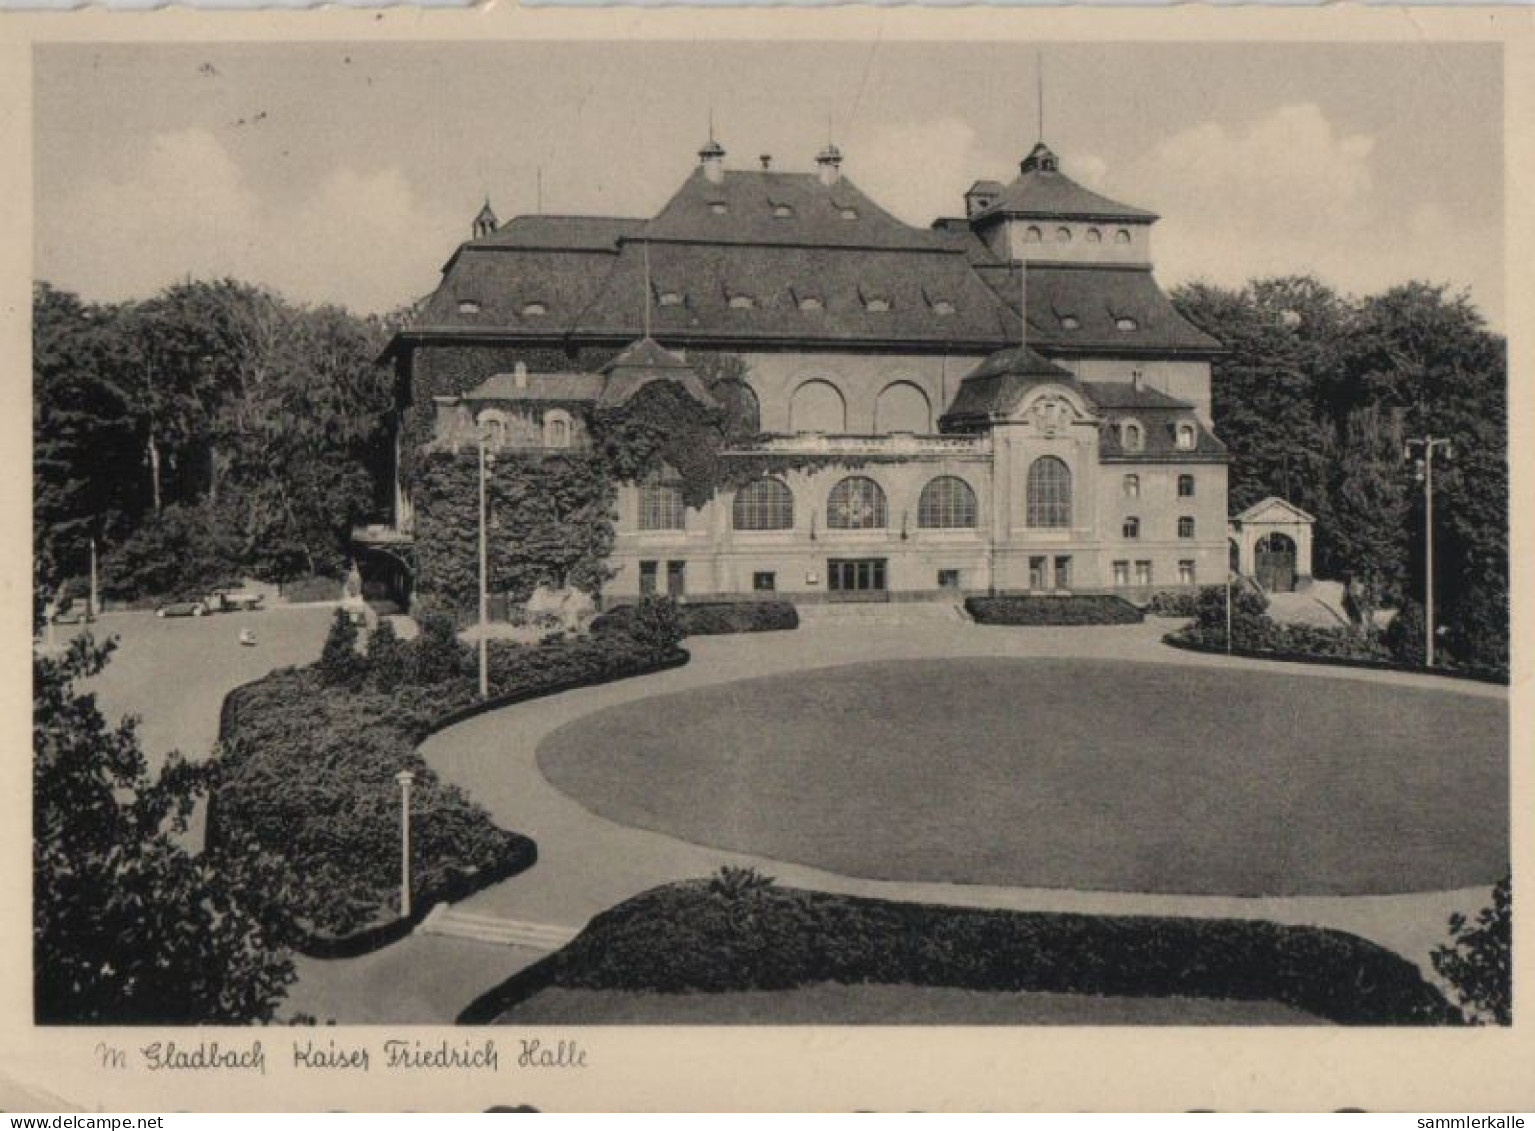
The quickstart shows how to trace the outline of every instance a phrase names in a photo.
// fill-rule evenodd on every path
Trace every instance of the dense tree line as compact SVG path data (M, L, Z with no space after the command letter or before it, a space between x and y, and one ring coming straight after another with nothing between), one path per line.
M1316 516L1315 565L1318 575L1343 580L1362 624L1381 606L1421 605L1424 595L1424 499L1421 464L1404 453L1405 440L1429 434L1451 440L1451 458L1434 467L1436 617L1452 655L1464 662L1493 667L1507 665L1508 503L1506 347L1466 297L1425 283L1408 283L1362 300L1343 297L1312 277L1258 279L1238 291L1197 283L1175 289L1172 299L1187 317L1226 344L1229 352L1214 365L1213 403L1214 426L1231 450L1230 505L1234 514L1269 494L1286 498Z
M42 282L34 285L34 554L39 582L46 589L86 571L91 538L106 558L103 580L107 594L127 598L164 595L243 575L278 581L313 573L336 575L344 569L347 532L375 511L389 472L390 373L375 362L390 330L386 320L358 318L337 307L300 307L261 287L223 280L177 283L148 300L109 305L90 303Z

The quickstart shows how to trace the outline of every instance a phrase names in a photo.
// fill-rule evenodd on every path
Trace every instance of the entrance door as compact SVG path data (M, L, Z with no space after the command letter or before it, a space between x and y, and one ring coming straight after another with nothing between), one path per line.
M1255 555L1255 568L1258 581L1263 588L1272 592L1288 592L1294 589L1296 548L1293 540L1282 534L1274 533L1266 536L1258 542Z
M829 559L827 563L828 596L831 601L881 601L889 599L886 587L886 558L864 559Z

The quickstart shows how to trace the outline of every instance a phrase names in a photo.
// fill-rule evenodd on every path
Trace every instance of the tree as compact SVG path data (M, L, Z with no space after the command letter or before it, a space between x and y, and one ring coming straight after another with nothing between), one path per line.
M188 850L183 841L195 802L207 789L208 771L173 756L157 777L150 775L131 719L109 728L91 696L75 686L102 671L113 648L86 637L77 639L59 656L34 655L34 674L34 975L36 1020L40 1023L135 1024L239 1023L270 1020L295 972L286 948L293 927L274 897L286 881L270 858L243 852L217 861Z
M362 685L368 674L367 659L358 651L359 635L358 627L346 609L337 608L318 663L318 669L322 679L326 684L356 689Z
M1437 948L1432 955L1433 967L1454 987L1469 1019L1479 1023L1490 1020L1500 1025L1512 1024L1512 944L1511 877L1506 877L1494 887L1492 904L1480 911L1473 923L1457 912L1449 920L1451 943Z
M1410 506L1405 480L1400 428L1374 406L1356 410L1348 419L1333 492L1333 543L1338 562L1346 563L1350 597L1361 628L1373 629L1375 611L1384 603L1399 596L1405 582Z

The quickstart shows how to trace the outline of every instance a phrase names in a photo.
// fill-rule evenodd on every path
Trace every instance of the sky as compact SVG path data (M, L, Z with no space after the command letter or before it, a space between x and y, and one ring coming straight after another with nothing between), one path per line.
M916 225L962 212L962 193L976 179L1011 180L1038 134L1042 67L1044 136L1070 175L1110 197L1159 212L1152 250L1164 286L1197 279L1234 286L1258 275L1311 272L1344 292L1364 295L1413 278L1465 288L1495 328L1504 324L1503 76L1497 45L786 43L45 45L35 54L35 276L99 301L146 297L173 280L227 275L271 285L295 299L381 313L428 293L487 196L501 219L540 209L553 214L653 215L692 170L712 116L730 166L755 168L759 154L773 154L775 168L808 170L829 137L845 152L844 173L895 214Z

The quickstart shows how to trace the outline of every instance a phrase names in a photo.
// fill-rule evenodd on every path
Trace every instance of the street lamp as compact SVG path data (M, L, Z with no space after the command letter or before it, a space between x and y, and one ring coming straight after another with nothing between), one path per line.
M478 436L479 470L478 489L479 573L478 693L481 700L487 699L489 690L488 667L488 548L487 515L487 469L494 466L494 457L486 452L487 428L481 427Z
M1446 460L1453 456L1449 438L1427 436L1408 439L1404 446L1404 459L1412 460L1414 448L1422 452L1418 459L1416 476L1424 485L1425 509L1425 661L1428 668L1435 665L1435 643L1433 521L1433 462L1436 449L1441 451Z
M402 770L395 777L401 788L401 834L402 838L400 917L408 919L411 914L410 837L410 805L411 789L414 779L413 773L408 770Z

